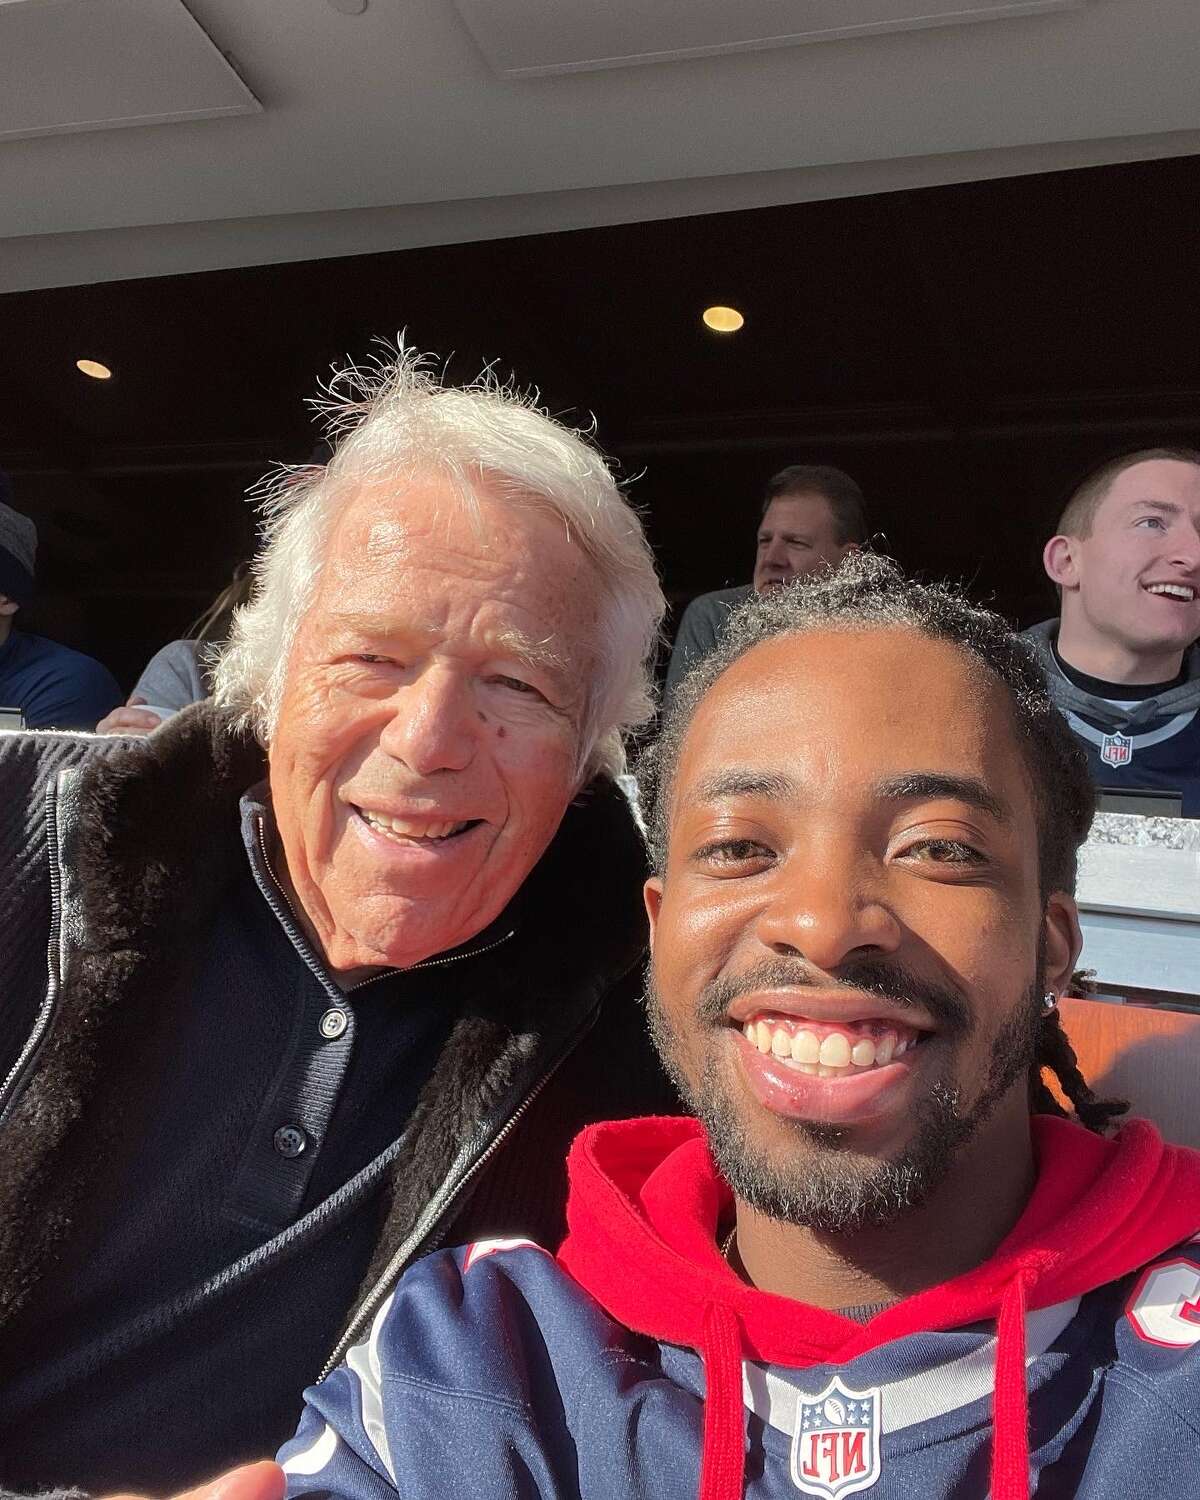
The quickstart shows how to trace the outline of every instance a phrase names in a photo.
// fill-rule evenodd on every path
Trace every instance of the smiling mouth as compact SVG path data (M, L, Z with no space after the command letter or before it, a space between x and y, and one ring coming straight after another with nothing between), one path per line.
M926 1041L931 1033L896 1022L876 1019L847 1023L830 1024L799 1017L762 1013L745 1021L740 1030L748 1043L793 1071L817 1077L836 1079L854 1077L886 1068Z
M419 816L397 817L355 806L352 811L376 834L401 844L435 845L446 843L459 837L482 823L481 818L456 821Z
M1196 590L1190 586L1184 584L1168 583L1157 583L1143 586L1146 592L1162 597L1174 599L1181 602L1190 603L1196 599Z

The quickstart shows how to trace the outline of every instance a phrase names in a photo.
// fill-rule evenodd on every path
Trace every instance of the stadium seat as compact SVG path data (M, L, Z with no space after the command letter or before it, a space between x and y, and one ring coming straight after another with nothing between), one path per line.
M1200 1148L1200 1015L1164 1010L1155 1007L1111 1004L1090 1000L1065 998L1061 1002L1062 1022L1078 1058L1080 1069L1095 1093L1128 1099L1133 1113L1150 1119L1170 1142Z

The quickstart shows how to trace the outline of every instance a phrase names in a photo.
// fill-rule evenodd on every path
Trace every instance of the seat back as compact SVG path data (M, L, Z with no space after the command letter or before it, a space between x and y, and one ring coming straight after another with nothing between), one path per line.
M1130 1114L1150 1119L1169 1142L1200 1148L1200 1015L1162 1010L1154 1007L1110 1004L1096 1001L1064 998L1060 1003L1062 1023L1076 1053L1082 1074L1096 1095L1120 1097L1130 1101Z

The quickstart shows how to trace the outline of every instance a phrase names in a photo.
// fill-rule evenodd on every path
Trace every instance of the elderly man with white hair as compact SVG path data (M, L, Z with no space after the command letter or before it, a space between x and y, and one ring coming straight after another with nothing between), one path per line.
M243 1458L269 1453L295 1427L297 1393L358 1341L404 1267L439 1244L485 1233L561 1238L566 1145L585 1122L674 1109L640 1015L643 843L619 788L622 737L651 711L648 669L664 605L642 526L592 446L492 379L454 390L405 352L387 364L335 378L326 407L339 443L326 469L281 474L269 488L257 585L218 668L216 694L142 740L31 733L0 735L0 1140L0 1487L177 1489Z

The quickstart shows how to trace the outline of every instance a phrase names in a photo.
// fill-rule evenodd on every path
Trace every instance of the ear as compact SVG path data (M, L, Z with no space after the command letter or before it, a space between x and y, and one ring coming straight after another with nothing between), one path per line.
M650 947L653 952L657 923L663 895L663 882L659 876L649 878L645 883L643 893L644 903L649 922L650 936Z
M1045 987L1059 996L1067 992L1082 948L1082 938L1075 899L1065 893L1057 892L1050 896L1043 918L1043 931L1045 955Z
M1078 539L1063 535L1056 535L1048 541L1043 551L1043 566L1048 577L1062 589L1071 589L1077 587L1079 582L1079 573L1077 553Z

